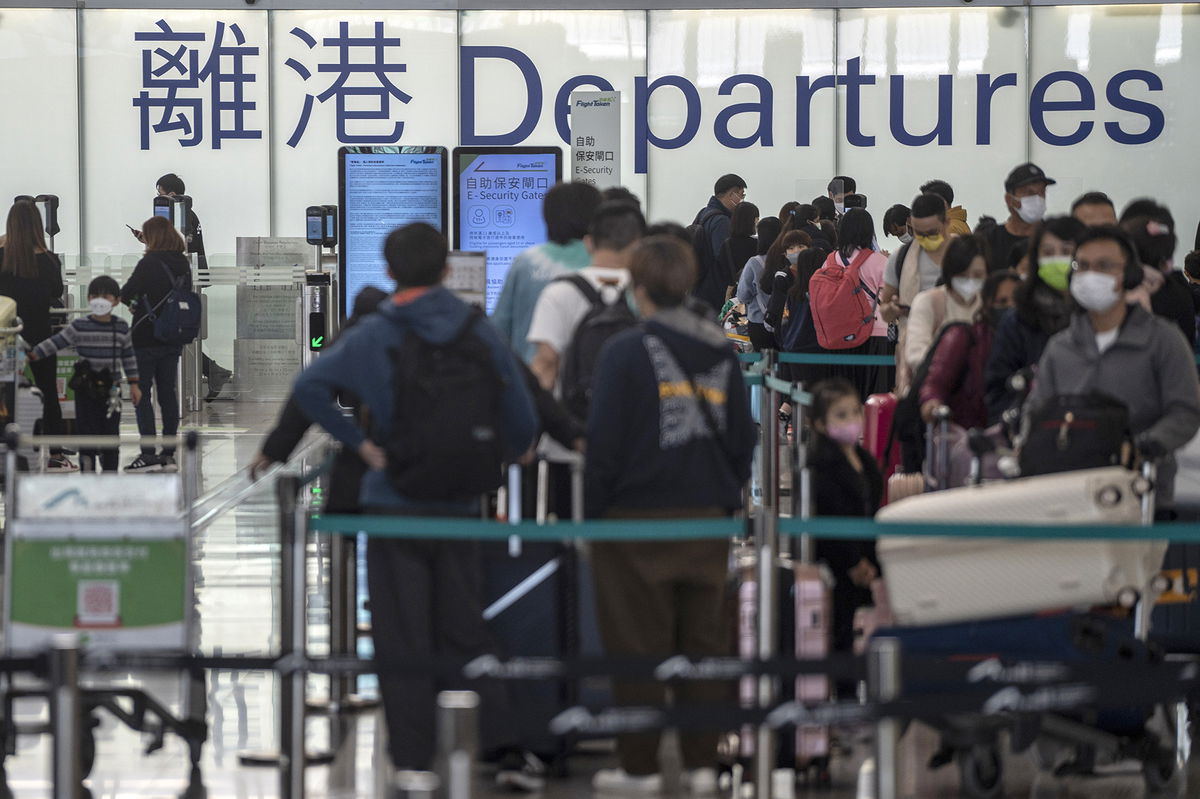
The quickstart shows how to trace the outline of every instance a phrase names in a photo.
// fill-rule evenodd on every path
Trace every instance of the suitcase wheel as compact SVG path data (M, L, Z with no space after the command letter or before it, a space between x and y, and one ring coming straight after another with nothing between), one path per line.
M1003 765L998 748L994 746L977 746L960 750L957 757L960 775L960 787L961 795L973 799L994 799L1001 796L1003 791Z
M1148 796L1165 795L1172 786L1176 771L1176 763L1174 754L1164 749L1160 749L1145 760L1143 764L1142 773Z

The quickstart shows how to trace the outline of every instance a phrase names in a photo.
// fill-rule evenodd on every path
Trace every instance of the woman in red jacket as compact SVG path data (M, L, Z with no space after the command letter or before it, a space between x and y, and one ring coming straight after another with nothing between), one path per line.
M926 378L919 387L922 417L927 423L932 421L935 409L943 405L950 407L953 422L966 429L987 427L985 371L991 349L993 333L999 320L1013 304L1014 291L1021 280L1015 271L993 272L986 280L982 289L980 310L973 324L954 324L945 328L937 340Z

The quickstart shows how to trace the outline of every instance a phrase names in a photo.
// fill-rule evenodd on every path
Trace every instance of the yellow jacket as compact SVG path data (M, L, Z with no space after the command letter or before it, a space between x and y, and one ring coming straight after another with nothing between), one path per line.
M948 231L950 235L969 236L973 232L967 221L967 211L961 206L952 207L948 212L949 226Z

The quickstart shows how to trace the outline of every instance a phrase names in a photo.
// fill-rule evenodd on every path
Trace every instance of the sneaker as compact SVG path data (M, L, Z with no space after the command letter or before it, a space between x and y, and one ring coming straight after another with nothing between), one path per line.
M655 774L640 776L630 775L621 768L601 769L593 776L592 785L596 793L641 796L648 796L659 795L662 791L663 783L661 775Z
M711 768L699 768L689 771L685 770L681 775L681 781L684 791L694 797L713 797L718 795L719 790L717 769Z
M147 456L140 455L123 470L127 473L143 473L158 472L162 470L161 464L152 455L148 460Z
M498 787L520 792L531 793L538 792L544 789L546 782L545 776L547 771L545 763L535 755L526 751L513 750L504 756L499 763L495 781Z
M220 367L213 363L210 368L208 379L209 389L204 401L211 402L217 398L226 384L231 378L233 373L229 370Z
M178 472L178 466L174 456L161 456L159 459L160 471L172 473Z
M75 472L79 471L79 467L68 459L64 454L59 456L53 456L48 459L46 469L47 472Z

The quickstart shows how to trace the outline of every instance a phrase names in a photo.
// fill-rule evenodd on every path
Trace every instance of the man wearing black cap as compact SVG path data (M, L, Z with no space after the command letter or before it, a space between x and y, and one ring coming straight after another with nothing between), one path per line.
M982 231L988 245L987 256L989 272L1006 269L1009 264L1009 255L1014 245L1020 241L1027 240L1046 214L1046 189L1057 182L1048 177L1041 168L1032 163L1025 163L1013 169L1005 179L1005 201L1010 213L1004 223Z

